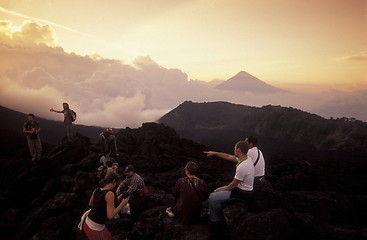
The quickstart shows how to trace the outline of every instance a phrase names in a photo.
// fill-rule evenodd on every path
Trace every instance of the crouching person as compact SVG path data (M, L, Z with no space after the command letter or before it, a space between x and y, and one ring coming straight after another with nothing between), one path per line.
M119 184L120 180L117 174L111 173L104 178L102 182L103 187L95 189L90 199L89 204L92 207L84 223L83 228L89 240L100 240L98 239L111 240L111 234L105 226L106 219L111 219L119 213L124 205L126 205L129 199L127 198L122 200L120 204L115 208L114 202L115 196L112 190Z
M132 217L137 217L143 211L144 207L145 195L147 190L146 189L144 181L142 177L136 173L133 165L128 165L125 169L126 178L125 179L120 185L116 192L120 199L124 196L129 196L130 212Z
M176 183L172 193L174 197L174 201L171 206L171 207L166 210L167 214L172 218L176 213L181 223L187 225L192 223L198 220L202 212L202 202L208 198L208 191L206 182L203 180L198 178L197 176L199 168L195 162L188 162L184 168L186 176L178 179Z

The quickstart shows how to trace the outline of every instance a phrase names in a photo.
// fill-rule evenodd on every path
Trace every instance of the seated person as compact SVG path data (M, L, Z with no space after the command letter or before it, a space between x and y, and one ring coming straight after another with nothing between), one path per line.
M133 165L128 165L125 169L126 177L125 179L120 185L116 192L119 197L119 199L123 197L129 196L129 200L131 216L135 217L139 215L143 209L144 205L144 203L145 189L146 189L144 181L141 176L136 173Z
M111 154L111 152L107 150L107 152L106 150L102 156L101 156L100 160L100 164L105 165L103 166L107 166L107 162L112 161L113 163L114 159L110 156Z
M247 202L251 203L254 178L254 174L255 172L253 163L251 158L248 158L247 154L248 150L248 144L244 141L240 141L235 144L234 150L234 155L238 161L236 165L236 170L235 175L231 183L226 186L217 189L212 193L210 194L208 204L209 202L209 210L210 218L213 223L218 223L224 221L224 217L222 211L228 201L229 203L230 198L240 198Z
M185 167L185 171L186 177L179 178L176 183L172 193L174 197L174 200L170 207L166 211L169 216L171 217L175 216L173 212L177 213L180 222L186 225L194 222L199 219L202 212L202 201L205 201L208 197L208 192L207 185L205 181L196 177L199 169L198 165L194 162L189 161Z

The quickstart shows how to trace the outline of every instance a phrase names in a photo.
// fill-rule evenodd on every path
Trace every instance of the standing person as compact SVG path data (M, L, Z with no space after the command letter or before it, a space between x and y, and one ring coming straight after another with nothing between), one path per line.
M85 232L89 240L99 240L101 239L108 240L112 239L111 234L105 226L106 219L111 219L115 216L120 212L124 205L126 205L129 199L127 198L122 200L120 204L115 208L114 202L115 196L112 189L119 184L119 179L118 175L114 173L111 173L102 180L103 187L95 189L90 199L89 204L92 208L85 221L83 225L84 232Z
M249 156L252 160L254 165L255 171L254 188L255 188L265 181L264 177L265 175L265 160L262 151L257 148L257 142L258 142L256 138L252 136L248 136L245 140L245 141L248 145L249 150L248 151L247 156ZM207 156L216 156L225 159L225 160L236 161L236 156L225 153L212 151L206 151Z
M186 176L178 179L176 183L172 193L174 197L174 200L171 206L166 211L169 216L173 218L175 210L181 222L185 225L191 224L199 219L202 211L202 202L208 198L208 191L206 182L196 176L198 173L199 167L195 162L189 161L184 168Z
M105 131L100 133L100 135L104 141L105 145L105 149L106 149L116 156L120 156L119 155L116 142L116 138L114 134L114 132L112 128L110 128Z
M213 223L218 223L224 220L223 212L222 211L225 205L225 204L229 202L230 198L240 198L248 202L251 202L251 195L253 189L254 175L254 168L252 160L247 156L248 148L248 144L244 141L240 141L236 143L234 148L235 162L237 162L236 167L236 172L234 177L231 183L226 186L216 189L209 197L209 212L210 218Z
M35 118L34 114L30 113L27 117L27 122L24 123L23 128L23 132L27 134L27 141L31 157L32 157L32 161L33 163L37 160L41 159L42 150L42 146L39 133L41 129L38 122L33 118Z
M50 110L51 112L62 113L64 114L64 126L66 131L67 139L70 140L72 139L72 121L73 123L76 119L76 115L74 111L69 108L69 104L65 102L63 104L63 110L59 111L52 108Z
M131 215L134 217L138 216L141 212L143 210L145 197L146 192L145 194L146 187L144 181L142 177L136 173L133 165L127 165L125 169L126 177L124 181L122 182L117 190L117 191L118 196L121 192L120 198L123 196L128 195L130 198L129 202L130 206Z

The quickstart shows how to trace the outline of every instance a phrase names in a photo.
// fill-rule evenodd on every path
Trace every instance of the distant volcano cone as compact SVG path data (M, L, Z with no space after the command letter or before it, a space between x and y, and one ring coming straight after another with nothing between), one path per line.
M239 92L237 91L249 92L267 94L273 93L286 92L287 91L272 86L264 82L250 74L244 71L242 71L237 74L236 75L215 87L217 89L223 90L234 91Z

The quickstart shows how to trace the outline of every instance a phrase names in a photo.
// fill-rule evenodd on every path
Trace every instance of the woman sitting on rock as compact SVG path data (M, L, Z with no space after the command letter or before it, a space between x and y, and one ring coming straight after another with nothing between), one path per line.
M124 205L128 202L128 198L123 199L119 205L115 209L114 204L115 195L111 190L117 186L120 180L117 174L113 173L109 173L103 180L102 183L103 187L95 189L90 199L89 204L92 207L90 212L84 223L83 228L89 240L95 240L99 239L110 240L111 238L111 234L105 226L106 219L111 219L119 213Z

